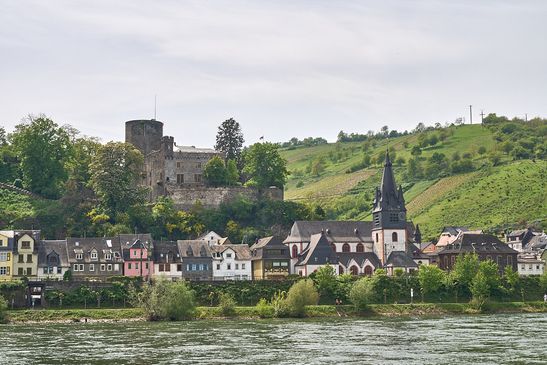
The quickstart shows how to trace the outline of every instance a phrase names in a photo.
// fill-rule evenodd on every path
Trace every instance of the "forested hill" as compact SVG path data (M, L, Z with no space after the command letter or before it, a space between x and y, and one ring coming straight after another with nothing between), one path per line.
M369 220L374 188L379 185L386 148L389 148L397 181L403 186L409 216L414 223L419 223L424 237L432 239L446 224L500 231L507 228L532 224L540 228L545 228L547 216L547 120L538 118L528 122L489 115L485 120L485 125L453 125L449 127L425 128L422 124L413 133L403 134L386 130L376 134L360 135L339 133L339 142L327 144L321 139L308 139L302 142L293 141L284 145L281 155L287 159L290 174L285 193L286 199L302 202L318 202L325 211L327 219L348 219Z

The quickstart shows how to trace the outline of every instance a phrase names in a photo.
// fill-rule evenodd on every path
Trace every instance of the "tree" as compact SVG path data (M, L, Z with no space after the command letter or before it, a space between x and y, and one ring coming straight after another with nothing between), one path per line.
M420 286L422 293L422 302L425 297L432 295L437 294L439 290L442 286L445 281L445 272L436 266L430 265L422 265L418 271L418 278Z
M504 283L506 287L508 293L512 296L517 292L518 287L520 283L520 280L518 272L513 269L512 266L507 266L504 271L503 278Z
M414 145L411 150L411 155L416 156L418 156L422 154L422 150L421 149L418 145Z
M71 154L71 148L68 134L65 129L59 126L50 119L42 115L38 117L29 116L27 120L15 127L15 131L10 137L13 148L19 159L25 187L34 192L49 198L58 198L67 175L65 168L65 163Z
M321 156L312 161L312 166L311 173L315 176L319 176L325 169L325 161L324 157Z
M176 321L190 319L194 316L195 310L195 300L194 293L185 281L178 281L174 282L163 279L158 279L153 284L147 283L143 284L142 291L138 292L132 288L131 290L132 304L143 309L148 320L154 321L157 320L171 320Z
M326 297L332 298L335 294L337 289L338 283L336 276L335 271L333 267L329 265L326 265L319 268L316 273L314 280L321 296Z
M478 149L478 153L481 155L485 154L486 152L486 148L484 146L480 146Z
M204 176L208 184L215 187L222 186L226 185L227 179L227 173L225 165L223 160L219 156L215 156L209 160L205 166L204 171Z
M349 293L349 298L352 304L359 310L363 310L367 308L368 304L373 303L375 295L374 290L374 284L371 278L367 277L363 277L354 283Z
M241 129L240 124L232 118L226 120L219 126L216 138L216 142L215 149L221 151L225 153L225 158L228 160L232 160L239 161L240 156L242 147L244 142L244 138Z
M268 143L257 143L251 146L245 154L245 161L244 172L250 177L246 184L260 188L266 188L271 186L275 186L282 189L286 181L288 173L286 166L286 160L282 158L278 151L278 145Z
M291 316L298 317L303 317L305 314L305 306L310 305L316 305L319 299L319 295L311 279L304 279L299 281L292 285L288 292L285 300L286 306Z
M146 192L145 188L138 185L143 163L143 154L131 144L116 142L110 142L99 148L90 165L91 181L91 185L97 196L100 198L102 207L109 213L125 212L130 206L144 202Z
M239 180L240 177L236 161L234 160L227 160L226 165L226 184L229 186L233 186L237 184Z
M450 274L452 280L455 284L456 289L456 293L462 291L467 294L469 290L471 282L477 273L479 266L478 256L475 254L465 254L457 256L454 266Z

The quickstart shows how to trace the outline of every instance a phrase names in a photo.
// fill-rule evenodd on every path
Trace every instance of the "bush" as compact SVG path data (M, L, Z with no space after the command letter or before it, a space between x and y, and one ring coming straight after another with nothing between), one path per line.
M305 279L297 282L290 288L285 301L286 303L289 314L294 317L303 317L305 314L305 305L316 305L319 299L319 295L311 279Z
M7 314L8 304L6 300L0 295L0 323L7 321Z
M261 298L257 304L256 306L256 310L260 318L269 318L273 316L274 314L274 310L272 306L268 304L267 300L265 298Z
M235 314L236 302L232 294L226 293L221 293L219 297L219 306L218 306L221 314L227 317L233 316Z
M357 310L365 310L369 304L373 302L374 298L374 285L372 279L367 277L364 277L355 282L352 287L349 293L349 298L351 302Z
M282 291L277 291L272 297L271 302L271 306L273 310L273 316L280 318L289 316L289 311L288 309L286 300L287 296L286 292Z
M190 319L194 316L195 310L194 292L190 289L185 281L170 282L164 279L159 279L152 284L144 283L142 291L137 293L133 288L133 305L143 309L148 320L154 321L157 320L173 320L173 321Z

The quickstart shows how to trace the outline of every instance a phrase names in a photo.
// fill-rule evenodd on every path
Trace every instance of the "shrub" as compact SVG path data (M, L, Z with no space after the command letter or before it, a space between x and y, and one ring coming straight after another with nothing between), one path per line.
M290 288L285 301L286 303L289 314L294 317L303 317L305 314L305 305L316 305L319 299L319 295L311 279L305 279L297 282Z
M172 321L190 319L194 316L195 310L194 292L189 288L188 284L184 281L171 282L164 279L160 279L151 284L145 283L141 292L137 292L132 288L132 304L143 309L148 320L174 320Z
M271 300L271 306L273 310L273 316L280 318L289 316L289 312L286 301L287 294L283 291L277 291L273 296Z
M8 305L6 300L0 295L0 323L7 321L7 313Z
M274 310L272 306L268 304L267 300L265 298L261 298L257 304L256 305L256 310L260 318L269 318L273 316L274 314Z
M226 293L221 293L219 297L219 309L221 314L228 317L232 316L235 314L236 302L232 294Z
M349 293L349 299L356 309L361 310L365 310L370 303L374 301L374 284L371 278L365 277L355 282L352 287Z

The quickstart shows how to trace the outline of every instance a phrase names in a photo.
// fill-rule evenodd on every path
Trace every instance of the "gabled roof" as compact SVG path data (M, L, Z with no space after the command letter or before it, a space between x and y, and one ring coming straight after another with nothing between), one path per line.
M536 250L547 249L547 235L543 234L544 235L539 235L532 237L525 247L526 250Z
M52 254L58 254L60 266L65 267L71 266L68 260L68 254L67 249L66 240L43 240L38 243L38 267L44 267L48 266L48 256Z
M197 148L194 146L181 146L177 145L175 146L174 147L174 152L189 153L197 153L216 154L220 154L223 153L210 148Z
M376 254L372 252L365 252L361 253L353 252L348 253L335 253L338 258L338 262L342 265L347 268L353 259L360 267L364 266L367 260L376 268L380 268L381 264Z
M212 259L212 255L211 250L209 246L205 241L199 240L178 240L177 244L181 258L186 258L190 257L197 258L208 258Z
M417 268L418 266L410 256L406 252L402 251L392 251L389 256L387 261L385 267L402 268Z
M221 253L229 249L233 250L235 254L235 258L238 260L251 260L251 250L247 244L225 244L223 245L217 245L211 246L211 252Z
M311 236L311 240L309 244L307 249L302 252L299 256L296 266L311 265L338 264L338 258L332 247L325 234L320 233Z
M469 252L497 254L498 253L512 253L516 254L517 252L504 243L495 236L490 234L464 232L452 243L445 246L442 250L437 253L440 255L450 253L465 253Z
M160 242L156 242L154 246L153 253L152 255L154 263L166 263L166 257L168 253L172 254L173 258L173 262L181 262L181 258L179 253L179 249L176 241L162 241Z
M254 260L267 259L290 259L290 255L287 246L283 244L283 239L279 236L268 236L260 239L254 244L250 247L252 259ZM275 254L271 252L276 251Z
M371 232L372 228L372 222L356 221L295 221L292 227L289 235L284 241L284 243L310 242L312 235L319 234L323 231L327 239L331 242L372 242Z
M116 259L118 254L121 259L122 249L119 237L94 237L78 238L70 237L66 239L68 256L70 261L75 260L75 253L84 253L84 262L90 261L88 255L93 249L103 253L112 253ZM101 261L103 257L99 256L99 261Z

